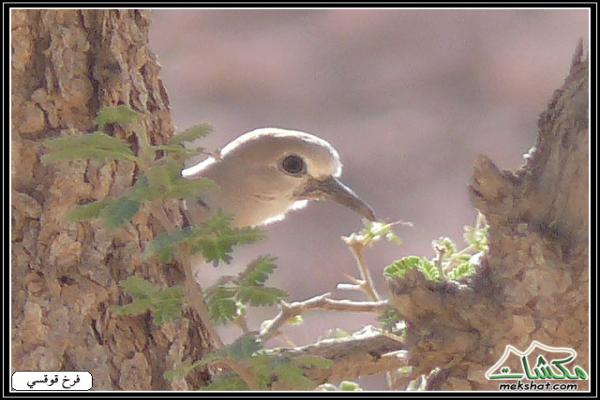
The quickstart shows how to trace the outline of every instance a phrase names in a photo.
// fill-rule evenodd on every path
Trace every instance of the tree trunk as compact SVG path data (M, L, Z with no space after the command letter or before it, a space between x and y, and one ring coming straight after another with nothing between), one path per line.
M506 345L510 344L524 351L534 339L548 346L574 348L579 355L574 363L589 371L589 280L588 145L589 141L588 120L588 60L582 60L581 43L574 57L569 75L561 88L555 92L547 109L540 117L537 143L528 155L526 164L516 172L501 171L487 158L481 157L476 163L470 190L473 203L486 217L489 224L489 252L483 259L476 275L464 285L453 283L434 284L414 270L391 284L394 304L409 323L407 344L415 374L426 374L437 366L442 369L427 383L430 389L453 390L498 390L498 381L488 381L483 374L502 357ZM578 381L580 390L588 387L587 382Z
M95 389L109 390L198 388L208 380L206 371L193 374L186 381L166 382L162 374L186 359L197 359L211 348L211 342L197 314L187 309L183 318L158 328L149 317L114 317L111 312L111 305L127 302L117 283L134 274L164 285L181 283L183 275L178 265L165 266L155 262L141 262L141 251L158 231L159 224L146 212L139 213L131 224L113 233L106 230L101 223L68 223L63 216L78 204L121 193L135 181L137 173L132 162L108 162L99 166L83 161L45 167L40 162L43 139L93 130L95 116L101 107L126 104L143 114L142 120L153 143L164 143L173 133L167 95L158 74L160 68L148 47L149 12L137 10L18 10L12 12L12 269L12 370L83 370L92 372ZM115 126L111 133L136 145L133 133ZM172 219L181 221L175 204L171 203Z

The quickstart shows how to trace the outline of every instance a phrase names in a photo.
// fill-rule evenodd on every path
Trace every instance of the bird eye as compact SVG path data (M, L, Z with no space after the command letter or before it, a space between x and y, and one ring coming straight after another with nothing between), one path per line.
M294 175L302 174L305 170L305 165L304 160L300 157L296 155L289 155L284 158L281 163L281 166L285 172Z

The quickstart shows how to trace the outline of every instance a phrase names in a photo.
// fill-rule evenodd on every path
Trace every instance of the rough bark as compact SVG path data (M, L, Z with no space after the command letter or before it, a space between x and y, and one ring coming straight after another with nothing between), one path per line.
M429 384L430 389L453 390L498 390L498 382L487 381L484 374L501 356L508 343L524 351L534 339L550 346L571 347L578 352L577 363L589 372L588 348L589 338L589 284L588 143L588 60L582 60L581 44L573 60L570 72L561 89L555 92L547 109L540 117L537 143L528 154L526 164L515 172L501 171L487 158L482 156L477 160L470 188L472 203L485 215L489 225L489 250L475 276L463 285L452 283L434 284L415 271L410 271L405 278L391 283L392 300L409 325L406 347L410 354L408 364L415 366L414 374L426 374L437 366L442 369ZM587 383L579 381L579 389L587 389Z
M93 373L95 389L182 389L202 386L209 376L201 371L183 381L169 383L161 375L185 358L195 360L210 349L211 344L200 320L193 311L187 309L183 318L159 328L153 324L150 317L115 317L111 312L111 305L127 302L117 283L134 274L164 285L181 283L183 275L177 265L166 267L154 262L141 262L143 246L158 232L159 224L146 212L140 212L129 226L116 232L107 232L101 223L68 223L63 216L77 204L120 193L134 182L138 173L131 162L111 162L96 166L84 161L46 167L40 163L43 140L53 136L88 132L94 128L93 120L99 108L125 103L144 115L142 120L153 143L162 143L173 134L167 95L158 74L159 66L148 46L149 11L135 10L13 10L12 15L12 267L12 370L85 370ZM115 127L112 133L135 144L132 132ZM179 212L173 212L172 218L180 222Z

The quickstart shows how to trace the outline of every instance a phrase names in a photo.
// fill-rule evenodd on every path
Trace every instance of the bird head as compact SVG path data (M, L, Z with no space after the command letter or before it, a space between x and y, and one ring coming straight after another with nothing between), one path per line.
M314 135L303 132L276 128L262 128L245 133L222 148L219 157L211 157L183 171L182 175L188 179L209 178L217 184L218 188L208 191L206 195L196 201L186 201L186 207L193 223L197 223L207 216L220 209L234 216L234 224L240 226L256 226L282 219L288 211L304 207L309 200L331 200L351 209L370 220L376 219L373 210L350 189L339 180L342 170L342 165L338 152L326 141Z

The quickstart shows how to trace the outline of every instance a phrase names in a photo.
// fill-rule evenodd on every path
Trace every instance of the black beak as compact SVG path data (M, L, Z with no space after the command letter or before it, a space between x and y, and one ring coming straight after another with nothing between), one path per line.
M375 214L371 207L363 201L348 187L336 178L332 176L320 181L311 177L307 184L298 196L302 200L330 200L342 205L356 212L371 221L376 221Z

